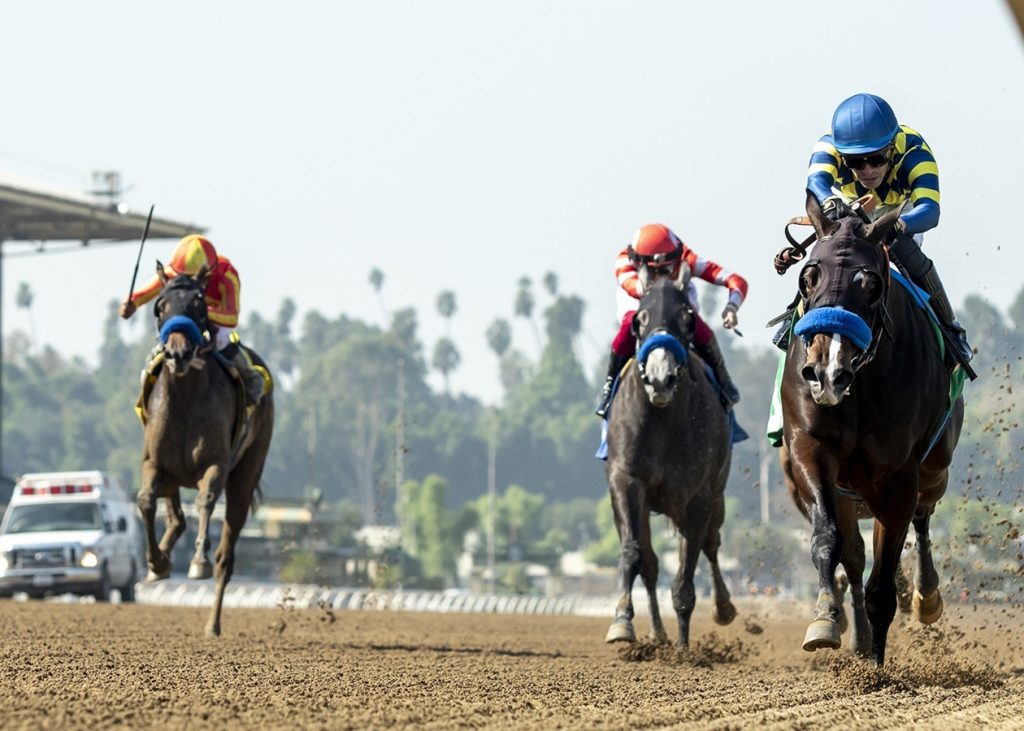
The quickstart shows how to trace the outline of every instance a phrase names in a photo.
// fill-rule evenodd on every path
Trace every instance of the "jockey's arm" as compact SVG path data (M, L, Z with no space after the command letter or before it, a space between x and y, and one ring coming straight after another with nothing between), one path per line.
M685 260L694 275L710 283L725 287L729 290L728 301L722 313L723 321L727 328L735 327L738 321L737 316L737 311L745 299L748 287L747 281L740 275L727 270L714 261L700 258L692 249L687 248L684 253Z
M642 293L637 269L635 265L629 257L627 247L622 250L616 258L615 267L615 274L618 285L631 297L636 299L640 299Z
M909 188L910 205L900 217L901 227L909 234L922 233L937 226L940 215L940 196L937 164L931 151L925 147L919 147L909 151L903 161L903 169L907 171L906 184Z
M122 303L119 309L120 316L126 319L132 316L139 306L143 305L156 298L162 288L162 282L155 274L151 279L138 289L132 292L128 299Z
M823 205L827 199L836 196L832 188L838 175L839 167L839 155L830 140L830 136L825 135L815 145L809 162L806 187L814 193L819 203Z

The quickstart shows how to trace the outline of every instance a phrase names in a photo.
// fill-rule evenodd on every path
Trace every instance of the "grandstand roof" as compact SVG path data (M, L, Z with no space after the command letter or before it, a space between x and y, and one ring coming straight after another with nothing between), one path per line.
M130 211L125 204L118 204L97 196L63 190L34 182L0 171L0 240L37 242L41 249L47 241L72 241L85 243L139 240L145 226L147 212ZM204 228L191 223L184 223L154 216L151 223L148 237L152 239L179 238L190 233L204 232Z

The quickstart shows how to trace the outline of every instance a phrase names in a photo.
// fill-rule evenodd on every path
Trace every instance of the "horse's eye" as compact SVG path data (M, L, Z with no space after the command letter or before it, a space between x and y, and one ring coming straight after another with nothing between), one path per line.
M800 292L805 298L809 296L817 286L820 280L820 271L817 266L809 265L804 270L801 275L799 285Z
M858 284L867 295L870 303L874 304L880 299L882 292L882 285L880 277L873 272L865 270L860 270L853 275L853 283Z

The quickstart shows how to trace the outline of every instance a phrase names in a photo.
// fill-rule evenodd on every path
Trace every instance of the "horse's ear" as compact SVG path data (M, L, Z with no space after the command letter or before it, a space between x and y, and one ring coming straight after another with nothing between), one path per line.
M906 201L900 206L889 211L864 228L864 238L871 243L878 244L886 240L893 227L896 223L902 214Z
M156 273L159 280L162 286L166 285L168 281L168 277L165 270L164 266L158 259L156 262Z
M834 233L838 229L839 224L829 219L824 213L816 195L809 189L806 190L807 196L805 208L808 216L817 234L819 240Z
M203 264L195 277L196 280L201 289L205 289L211 272L210 268L205 264Z

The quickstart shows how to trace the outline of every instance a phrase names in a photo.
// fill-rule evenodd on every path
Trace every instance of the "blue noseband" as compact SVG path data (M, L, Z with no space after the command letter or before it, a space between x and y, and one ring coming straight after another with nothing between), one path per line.
M166 344L168 337L175 332L180 332L186 335L193 344L198 345L204 342L204 338L197 324L189 317L182 315L175 315L164 322L159 331L159 337L161 344Z
M688 359L688 352L685 346L674 336L666 332L656 332L647 338L641 345L637 354L638 361L642 364L646 364L647 359L651 352L656 349L663 348L669 350L680 364L685 364Z
M793 332L807 340L811 336L822 333L834 333L847 338L862 351L867 349L872 339L872 333L870 328L862 318L854 313L838 307L820 307L809 310L797 323Z

